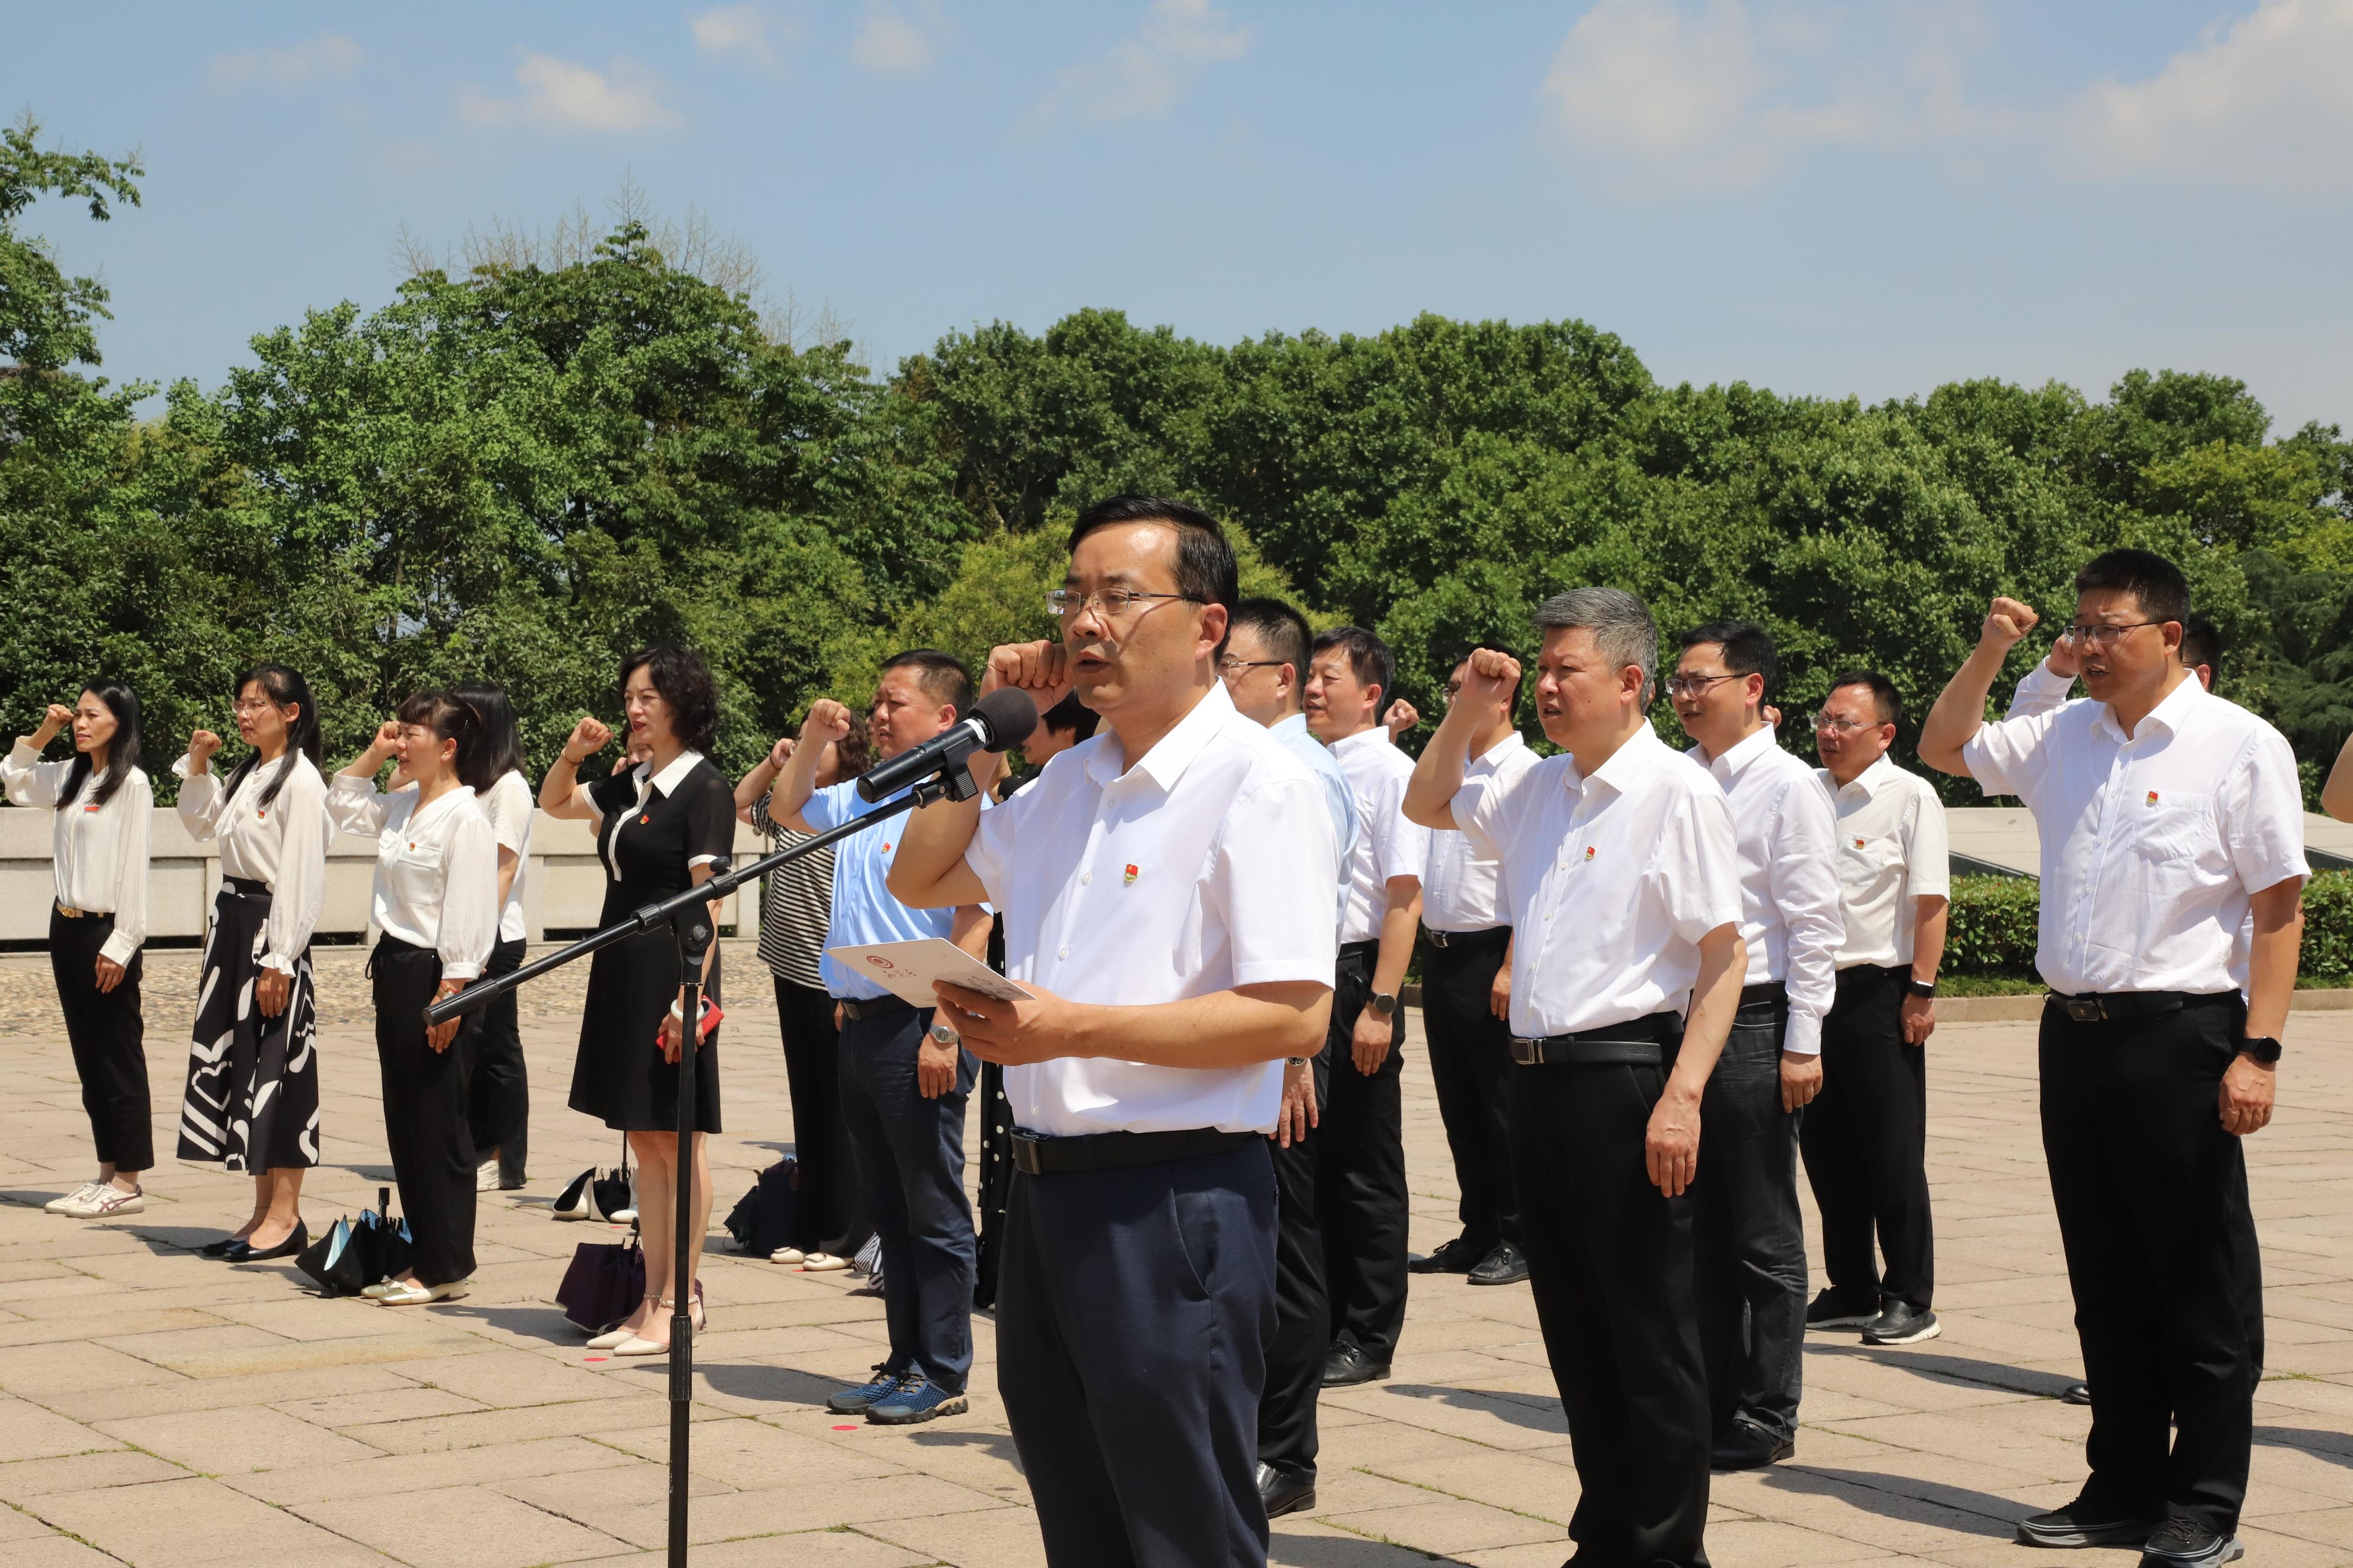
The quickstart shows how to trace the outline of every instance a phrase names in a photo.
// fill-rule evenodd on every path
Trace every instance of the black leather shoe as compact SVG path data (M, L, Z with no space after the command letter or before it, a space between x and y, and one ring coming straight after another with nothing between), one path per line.
M2177 1515L2167 1520L2146 1542L2139 1568L2219 1568L2245 1555L2243 1547L2235 1536L2225 1536L2199 1521Z
M1441 1246L1431 1254L1409 1256L1408 1269L1413 1273L1472 1273L1490 1253L1489 1247L1474 1243L1465 1237L1458 1237Z
M1875 1346L1890 1346L1912 1344L1937 1337L1941 1332L1941 1326L1933 1310L1916 1310L1903 1301L1892 1300L1885 1309L1863 1327L1862 1336L1864 1344Z
M2061 1402L2071 1405L2088 1406L2091 1403L2091 1393L2087 1383L2078 1382L2068 1384L2059 1396Z
M1530 1270L1524 1256L1511 1242L1499 1243L1468 1275L1468 1283L1476 1286L1504 1286L1527 1281Z
M2161 1521L2151 1517L2133 1515L2084 1505L2080 1498L2063 1508L2030 1516L2018 1523L2015 1538L2022 1544L2043 1547L2072 1548L2108 1545L2141 1545L2156 1534Z
M257 1263L296 1256L310 1244L305 1224L298 1219L296 1226L283 1241L270 1247L260 1249L254 1248L248 1242L240 1242L222 1255L223 1260L235 1264Z
M1868 1300L1841 1297L1835 1290L1826 1289L1820 1292L1807 1309L1805 1321L1807 1329L1862 1328L1879 1315L1880 1304L1875 1297Z
M1752 1421L1737 1418L1730 1430L1712 1447L1711 1466L1714 1470L1742 1470L1761 1468L1795 1455L1794 1437L1777 1437Z
M1269 1464L1260 1463L1257 1472L1257 1479L1266 1517L1271 1521L1287 1514L1312 1509L1317 1500L1314 1479L1291 1477Z
M1325 1387L1350 1386L1389 1378L1390 1364L1373 1363L1363 1350L1352 1342L1344 1342L1332 1350L1327 1356L1322 1376L1322 1385Z
M216 1260L225 1259L232 1251L246 1247L245 1237L237 1236L229 1236L206 1244L197 1250L200 1257Z

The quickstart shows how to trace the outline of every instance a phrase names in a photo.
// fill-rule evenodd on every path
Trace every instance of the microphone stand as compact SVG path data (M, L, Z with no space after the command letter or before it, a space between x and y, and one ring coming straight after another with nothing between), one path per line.
M967 801L978 793L965 757L957 757L876 810L635 911L623 920L501 977L478 983L425 1009L428 1029L477 1008L537 977L628 938L669 924L675 936L681 967L681 1037L677 1100L679 1151L672 1276L675 1295L669 1380L670 1424L669 1568L685 1568L688 1560L689 1439L692 1369L691 1283L688 1279L696 1077L702 962L716 933L709 905L782 866L935 800Z

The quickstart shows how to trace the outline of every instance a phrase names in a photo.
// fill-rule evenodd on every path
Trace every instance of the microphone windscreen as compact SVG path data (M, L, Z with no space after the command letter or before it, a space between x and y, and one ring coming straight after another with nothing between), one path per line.
M1033 698L1019 689L1006 688L983 695L975 704L970 715L982 722L987 735L987 749L1000 752L1020 744L1035 731L1040 716Z

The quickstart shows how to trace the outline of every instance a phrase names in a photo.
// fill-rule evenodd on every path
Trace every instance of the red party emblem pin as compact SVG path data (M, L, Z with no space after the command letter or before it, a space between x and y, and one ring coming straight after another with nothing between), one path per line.
M2149 805L2154 805L2159 803L2159 793L2154 790L2147 792L2146 804Z
M1583 858L1589 863L1596 857L1596 847L1592 846L1588 846L1585 850Z
M1131 863L1124 865L1124 886L1133 885L1139 875L1139 868L1135 864Z

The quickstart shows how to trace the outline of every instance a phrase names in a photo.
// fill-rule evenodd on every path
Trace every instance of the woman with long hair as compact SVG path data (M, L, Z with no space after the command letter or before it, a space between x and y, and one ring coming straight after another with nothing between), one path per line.
M255 1177L255 1210L237 1232L201 1248L205 1256L242 1263L294 1256L309 1242L299 1207L303 1171L320 1162L320 1114L311 939L323 903L326 851L334 829L325 812L326 786L318 765L322 742L316 706L304 679L285 666L264 662L236 684L234 713L238 734L250 749L223 781L210 767L221 738L199 729L173 771L184 781L175 808L194 838L218 841L222 879L206 938L176 1153L183 1160L216 1162Z
M520 967L526 950L525 908L531 840L536 808L512 703L504 689L486 682L458 686L452 694L473 710L480 725L481 743L464 781L473 788L496 839L500 922L484 978L501 977ZM477 1190L518 1189L525 1184L529 1102L528 1082L520 1033L518 996L510 991L482 1008L469 1115L478 1163Z
M602 1346L617 1357L667 1354L673 1291L681 1293L701 1327L694 1278L712 1204L705 1134L721 1131L716 1026L710 1027L694 1057L696 1130L691 1151L681 1152L676 1131L683 1029L680 963L671 931L648 931L597 952L592 963L569 1105L626 1132L638 1163L638 1207L648 1277L648 1296ZM631 740L650 746L646 762L584 786L575 780L579 765L611 743L611 731L599 721L584 715L542 783L539 804L553 816L596 823L608 875L602 925L707 880L730 859L735 826L732 789L705 754L713 742L717 715L716 689L702 660L683 649L658 646L629 657L621 667L621 700ZM676 1192L682 1166L691 1182L689 1279L671 1279ZM715 941L702 963L705 1007L716 1009L722 979Z
M427 692L411 695L330 787L327 810L338 827L377 842L372 914L381 934L369 962L387 1142L413 1243L410 1269L366 1290L388 1306L426 1304L467 1295L475 1264L475 1153L468 1119L479 1014L427 1028L423 1010L480 977L495 941L499 922L497 847L491 825L465 776L479 771L483 732L474 708L446 692ZM392 758L399 763L388 795L376 790L375 776Z
M0 768L0 781L12 803L52 810L55 897L49 922L48 955L99 1163L97 1177L44 1206L75 1219L111 1218L143 1209L142 1173L153 1165L150 1097L141 1005L142 950L146 930L153 792L142 769L138 701L121 683L101 678L88 682L72 709L53 703L33 735L19 738ZM75 751L70 759L43 763L39 753L69 724Z

